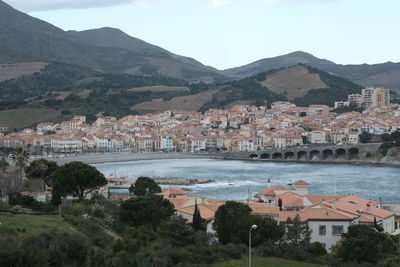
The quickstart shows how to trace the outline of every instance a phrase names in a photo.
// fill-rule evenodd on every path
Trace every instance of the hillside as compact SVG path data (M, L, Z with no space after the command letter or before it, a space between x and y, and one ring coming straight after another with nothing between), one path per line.
M182 103L189 102L197 105L184 105L191 110L197 110L196 106L203 102L192 100L188 102L184 96L194 95L194 100L197 94L214 87L203 83L191 84L185 81L161 76L153 76L149 77L124 74L108 73L97 72L85 67L60 63L54 63L42 65L38 63L37 72L20 76L16 78L0 81L0 121L6 122L11 129L31 126L34 123L49 119L56 120L77 114L82 114L94 119L94 114L101 112L119 117L137 112L144 108L131 108L143 102L155 103L153 107L146 106L149 111L160 110L157 106L167 102L175 97L182 97ZM15 68L21 72L15 71L15 76L22 73L22 64L8 64L6 68ZM155 99L161 99L159 104ZM167 104L166 109L172 108ZM53 112L46 114L49 109ZM208 97L204 102L209 101Z
M345 79L319 70L306 65L298 65L286 68L276 69L265 72L240 80L226 83L218 87L218 90L210 102L206 103L201 109L220 107L225 107L232 103L239 101L247 101L247 103L258 104L270 103L280 100L289 100L301 106L313 104L325 104L333 107L335 101L342 99L346 99L348 94L360 92L363 87Z
M31 73L22 71L25 64L10 64L5 66L15 70L15 78L0 82L0 120L7 123L11 129L32 126L32 122L36 123L46 119L57 120L64 119L75 114L87 115L90 121L99 112L119 117L137 113L159 112L171 109L193 111L204 110L210 108L224 108L232 104L243 103L261 105L280 100L289 100L299 105L322 104L333 106L334 101L346 98L348 94L360 92L362 87L347 80L305 65L298 65L277 70L273 70L240 80L217 85L198 84L161 76L137 76L126 74L106 73L98 72L86 67L61 63L42 64L36 63L37 72ZM48 115L45 110L53 110Z
M192 81L202 81L207 82L222 81L228 79L215 70L192 59L173 54L163 49L128 35L117 29L105 28L80 32L64 31L50 24L18 11L1 1L0 2L0 63L16 62L14 56L21 53L19 62L36 61L52 62L56 61L85 66L101 71L127 73L139 75L162 75Z
M370 65L366 64L358 65L341 65L324 59L320 59L308 53L298 51L293 53L276 57L263 59L257 61L243 66L229 69L222 71L225 75L236 78L243 78L251 76L261 72L282 68L298 64L305 64L335 75L340 76L365 86L381 86L400 92L400 75L397 74L400 72L400 63L395 63L389 62L381 64L376 64Z

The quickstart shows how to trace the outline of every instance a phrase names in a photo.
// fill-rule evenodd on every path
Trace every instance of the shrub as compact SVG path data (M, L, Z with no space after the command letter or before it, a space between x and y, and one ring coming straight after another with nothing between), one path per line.
M327 254L327 252L325 248L324 248L320 242L315 242L311 243L309 248L308 251L311 255L316 256L322 256Z
M396 256L396 257L389 258L382 261L376 266L380 267L396 267L400 266L400 256Z

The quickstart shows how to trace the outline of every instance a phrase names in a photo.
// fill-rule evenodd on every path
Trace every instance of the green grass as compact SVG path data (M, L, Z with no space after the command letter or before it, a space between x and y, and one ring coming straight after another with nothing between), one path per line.
M271 257L266 258L262 257L253 257L252 260L252 266L255 267L310 267L323 267L324 265L315 264L311 263L295 261L291 260L284 259ZM218 263L214 266L217 267L247 267L248 265L248 258L246 257L238 260L232 260L224 262Z
M53 120L60 116L60 112L54 109L34 108L22 108L20 109L4 110L0 111L0 123L5 123L8 127L9 131L12 131L14 129L18 129L26 127L30 127L40 122L49 121Z
M8 212L0 212L0 235L7 233L17 234L19 236L28 236L38 234L44 232L49 232L54 230L66 232L75 232L75 230L67 223L59 219L57 215L42 215L20 214L15 214Z

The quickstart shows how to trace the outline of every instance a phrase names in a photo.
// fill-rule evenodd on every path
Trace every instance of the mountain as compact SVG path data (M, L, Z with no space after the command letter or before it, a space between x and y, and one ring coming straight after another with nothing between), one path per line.
M9 53L19 53L27 56L25 60L53 62L57 61L86 66L99 71L127 73L139 75L163 75L195 82L200 81L211 83L213 82L226 81L227 77L220 74L215 69L205 66L193 59L177 55L128 35L117 29L105 28L80 32L72 31L65 31L48 23L25 14L0 1L0 63L8 63L14 58Z
M298 64L305 64L330 73L335 75L340 76L365 86L382 86L391 89L400 93L400 63L394 63L390 62L379 64L367 65L369 64L355 65L343 65L334 63L334 62L318 58L308 53L298 51L289 54L271 58L262 59L252 63L239 67L224 70L222 73L233 78L240 79L273 69L277 69Z
M306 106L312 104L325 104L331 106L340 99L346 99L348 94L357 93L361 92L362 86L345 79L303 64L279 69L274 69L240 80L228 82L219 86L211 101L205 104L202 109L225 107L233 103L238 103L259 104L270 103L281 100L289 100L300 106Z

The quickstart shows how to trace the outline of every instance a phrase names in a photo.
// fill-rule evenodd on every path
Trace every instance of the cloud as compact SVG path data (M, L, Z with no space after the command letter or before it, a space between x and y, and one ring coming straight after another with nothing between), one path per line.
M147 6L146 5L157 0L3 0L7 3L15 8L26 12L39 11L60 9L75 8L91 8L108 7L122 5Z

